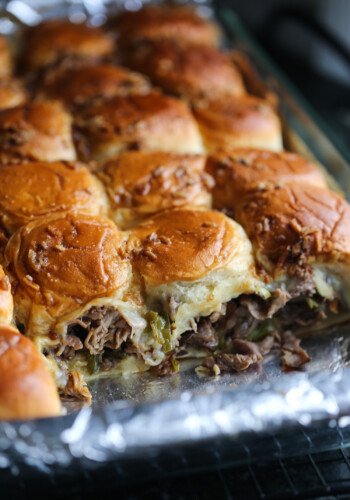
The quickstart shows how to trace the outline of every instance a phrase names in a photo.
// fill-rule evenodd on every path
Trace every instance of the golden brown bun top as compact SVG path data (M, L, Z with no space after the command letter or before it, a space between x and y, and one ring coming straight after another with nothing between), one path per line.
M350 256L350 205L341 197L325 188L292 183L282 187L276 187L263 191L258 191L250 195L239 204L235 211L235 218L244 227L252 241L255 251L272 262L282 267L290 263L297 263L301 264L315 257L327 261L347 260Z
M204 276L210 272L225 265L239 249L239 235L235 233L235 228L227 217L218 212L183 208L162 212L149 219L134 229L133 233L136 238L135 264L147 284L154 286L177 281L194 281Z
M75 151L72 143L71 130L71 116L65 111L60 103L53 101L42 101L40 102L34 102L21 106L10 109L0 111L0 158L2 163L24 159L47 161L65 160L70 161L75 161Z
M243 81L241 76L227 55L212 47L200 45L176 43L170 40L158 40L154 41L146 41L140 44L126 52L125 61L132 68L149 76L154 83L162 87L169 92L189 98L207 96L211 98L215 96L220 97L239 96L245 93Z
M109 64L80 64L76 62L66 61L59 66L48 71L43 81L40 86L40 90L46 97L57 99L70 106L86 102L93 98L100 97L112 97L116 95L126 95L135 93L144 94L150 90L150 84L143 76L121 67Z
M194 114L197 119L208 128L212 128L227 133L234 133L243 134L247 132L251 134L255 133L259 133L271 127L271 124L278 123L278 119L272 106L265 100L249 95L244 95L239 97L232 97L228 99L198 100L194 105Z
M194 9L183 7L159 6L154 5L147 6L138 11L121 13L117 18L114 24L117 28L121 44L127 44L136 40L147 38L154 39L161 38L172 39L176 41L181 40L187 42L195 43L212 46L218 46L220 39L220 33L218 27L213 23L199 16Z
M75 124L78 129L90 135L93 140L106 140L117 137L130 143L130 149L142 149L142 139L153 134L161 134L165 125L174 121L195 124L194 120L186 104L179 100L155 91L149 94L143 95L116 96L110 99L97 100L83 107L75 113ZM182 123L178 123L179 128Z
M84 58L101 58L113 53L114 45L113 40L108 35L98 28L90 27L84 24L75 24L66 20L58 19L54 19L45 21L34 27L28 29L24 37L24 49L23 60L28 69L32 69L52 63L57 60L69 56L76 56Z
M100 186L96 179L83 164L58 162L53 163L43 162L31 162L0 167L0 223L10 234L24 224L37 217L61 211L65 211L74 209L91 213L98 213L102 208L101 191Z
M0 325L9 324L11 323L13 315L13 300L11 292L11 288L9 279L4 272L3 268L0 265Z
M27 93L22 84L19 80L13 79L4 79L0 81L0 109L6 109L18 106L24 104L28 97Z
M115 159L110 161L105 164L99 175L105 186L113 207L127 207L135 210L140 209L146 213L153 213L167 208L191 203L200 193L207 190L212 184L210 177L204 173L205 157L202 155L190 155L160 152L148 152L130 151L122 154Z
M43 358L36 349L33 343L13 328L0 325L0 419L4 420L23 419L57 416L61 413L61 407L55 384Z
M326 181L320 169L311 162L294 153L284 152L275 152L246 148L215 152L207 158L206 170L215 179L215 186L213 191L214 203L216 208L232 210L238 201L250 191L258 189L262 190L275 185L281 185L291 182L298 182L315 186L326 187Z
M0 78L7 78L11 75L13 67L11 54L8 42L5 36L1 35L0 36Z
M126 286L130 273L130 266L125 251L125 237L110 220L81 214L59 215L38 219L21 228L10 240L6 248L5 260L16 285L21 287L22 291L36 303L46 306L54 314L71 311L95 298L111 296Z

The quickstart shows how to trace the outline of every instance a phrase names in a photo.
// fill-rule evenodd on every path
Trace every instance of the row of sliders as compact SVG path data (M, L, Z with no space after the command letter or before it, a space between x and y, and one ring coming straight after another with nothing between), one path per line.
M25 31L19 56L11 57L6 43L0 45L3 73L0 77L0 262L5 272L1 297L0 376L17 384L9 368L9 356L21 356L22 348L27 350L18 405L2 393L12 383L0 384L0 417L7 418L55 415L60 411L55 383L62 397L91 400L86 382L93 378L151 370L159 376L178 372L180 358L200 356L201 371L207 374L244 370L259 364L271 349L279 349L284 369L297 369L310 359L295 334L309 331L346 314L349 304L350 207L341 195L330 190L320 167L292 153L283 152L280 120L273 100L250 94L249 84L230 54L219 49L221 34L216 25L189 8L150 6L139 12L125 12L109 19L104 29L52 19ZM38 388L48 396L37 400Z
M194 33L200 32L201 36L194 36L191 42L184 37L179 43L169 36L166 40L155 35L152 39L131 38L125 40L121 31L116 35L117 26L126 22L124 16L130 16L130 23L141 23L133 13L122 14L123 22L117 19L109 24L111 32L58 20L48 21L26 31L23 36L23 50L17 63L22 76L21 82L8 76L0 81L0 128L1 163L5 163L19 159L50 161L68 160L103 161L125 150L157 150L186 153L202 153L224 147L246 146L277 150L282 148L281 125L276 108L268 100L251 95L247 92L242 76L229 53L222 52L214 43L212 23L199 17L188 9L182 9L179 18L168 19L170 13L151 7L143 22L157 26L157 15L166 23L179 23L174 32L182 32L192 19ZM9 51L4 44L3 53ZM5 96L11 88L11 95Z
M261 360L272 347L280 346L284 368L297 368L310 359L291 332L297 330L313 331L326 318L333 319L347 310L349 299L350 207L341 195L329 190L319 167L291 153L276 153L250 149L238 149L204 158L139 152L125 153L94 174L82 165L26 163L0 168L0 176L8 176L8 189L18 190L22 180L27 184L28 205L19 197L9 195L7 207L0 201L0 217L5 241L3 265L10 279L15 303L15 322L48 358L62 395L90 399L85 381L95 377L152 369L160 374L176 372L178 359L194 355L204 357L204 366L209 372L240 371ZM197 181L181 183L181 166L186 160L199 169ZM110 169L117 179L116 187L111 180ZM154 160L152 174L146 171Z

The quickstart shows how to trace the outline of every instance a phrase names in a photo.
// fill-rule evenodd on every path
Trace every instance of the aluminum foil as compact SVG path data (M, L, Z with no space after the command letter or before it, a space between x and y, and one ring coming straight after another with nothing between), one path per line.
M76 462L92 467L101 465L110 460L122 461L133 459L143 460L182 446L188 447L214 439L229 440L231 458L241 447L245 454L236 457L237 461L252 459L247 443L255 443L272 433L287 434L289 428L306 428L322 423L337 429L344 445L346 439L340 429L350 424L350 408L349 325L305 339L303 344L313 359L303 371L286 374L281 373L278 357L271 355L266 358L262 366L254 367L243 373L227 375L216 378L200 377L195 373L193 363L184 364L180 373L168 378L159 378L146 374L100 380L91 384L93 406L80 408L73 404L67 406L67 415L58 418L23 422L0 422L0 468L17 475L24 467L49 474L61 467L66 469ZM320 160L341 185L346 194L350 196L350 168L345 158L321 131L301 100L291 96L289 85L256 46L233 13L227 10L218 13L226 24L228 37L251 57L263 76L280 96L283 114L287 121L289 138L295 150L310 154ZM68 15L77 20L86 17L94 24L102 23L111 5L108 1L63 2L48 2L30 1L3 2L3 11L0 17L0 32L14 33L20 23L34 24L46 16ZM294 442L288 440L287 453L300 452L300 444L295 433ZM140 4L139 0L125 0L126 8L137 8ZM209 14L208 5L199 2L199 7ZM321 441L319 448L329 444ZM266 455L266 438L263 451Z

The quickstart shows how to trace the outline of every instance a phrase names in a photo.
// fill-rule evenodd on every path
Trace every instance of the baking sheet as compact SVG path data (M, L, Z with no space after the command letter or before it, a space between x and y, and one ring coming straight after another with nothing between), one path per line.
M60 418L27 422L0 423L0 468L9 469L16 475L23 464L37 470L49 473L59 467L67 467L79 461L90 466L99 466L107 460L144 459L179 445L194 445L209 439L228 438L237 446L248 436L259 437L297 425L308 426L321 422L341 426L350 424L350 402L349 327L344 326L318 336L314 336L304 341L304 345L313 358L301 373L282 374L277 357L269 356L263 365L238 374L225 375L218 378L199 378L189 362L181 372L172 377L159 379L147 374L95 381L91 385L93 405L78 410L76 404L67 405L67 415ZM229 40L234 40L235 46L247 53L270 86L280 95L282 112L288 124L290 145L297 151L311 155L321 162L336 179L348 197L350 196L350 170L345 151L340 152L321 131L313 116L300 98L291 97L295 94L290 85L279 73L256 45L232 11L219 8L218 14L226 28ZM21 21L36 22L42 14L59 15L68 14L75 19L86 15L95 24L102 22L111 2L50 2L49 11L47 2L28 2L3 3L5 11L12 5L10 17L6 12L0 19L0 31L14 32L17 25L13 17L21 13ZM260 458L258 453L253 458L246 455L241 460ZM208 13L208 5L201 5L201 9ZM27 17L23 6L29 9ZM132 2L129 6L137 6L137 2Z

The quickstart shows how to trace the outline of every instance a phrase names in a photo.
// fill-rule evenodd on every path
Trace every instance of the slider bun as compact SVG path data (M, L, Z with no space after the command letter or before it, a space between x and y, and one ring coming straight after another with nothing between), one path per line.
M235 214L236 220L243 225L252 241L256 253L259 259L264 265L282 267L292 264L302 264L315 261L315 259L329 263L340 261L348 261L350 254L350 205L342 198L333 192L321 187L290 183L283 187L276 186L264 191L258 191L249 195L236 207Z
M0 325L9 324L12 322L13 316L13 301L10 284L9 278L5 274L3 269L0 265Z
M157 311L171 320L171 329L170 348L176 348L178 336L191 329L195 318L206 316L221 310L223 304L242 294L259 293L264 286L257 278L252 253L252 248L247 236L241 226L221 213L213 211L181 208L162 212L133 229L131 238L134 244L134 267L140 274L144 281L146 303L149 309ZM159 346L154 345L150 357L159 361ZM140 345L147 343L141 339Z
M187 98L200 97L218 97L222 98L243 95L245 91L242 78L228 56L213 47L175 43L170 40L159 40L145 42L126 52L125 62L132 68L145 74L150 77L154 84L158 85L167 91Z
M241 251L241 243L244 238L241 228L224 215L215 211L180 208L159 213L135 228L132 234L137 238L139 247L135 252L135 262L138 269L147 284L153 286L179 281L194 281L199 279L216 269L223 267Z
M144 152L132 151L123 153L117 158L106 163L102 170L98 174L106 189L112 209L112 216L118 226L124 229L132 226L144 218L157 212L170 208L186 205L210 207L211 197L208 190L212 185L212 180L209 175L204 172L205 157L201 155L189 155L160 152Z
M101 58L112 54L114 49L114 43L111 37L98 28L90 27L84 24L75 24L66 20L58 19L52 19L43 22L36 26L30 28L26 31L23 42L23 61L27 69L35 69L52 63L65 57L76 57L90 59L97 58Z
M145 39L171 39L175 41L181 40L187 43L195 43L212 46L217 46L220 41L220 32L216 24L199 16L197 12L193 9L188 7L151 5L143 8L138 11L127 11L120 13L113 22L113 26L117 28L120 44L127 45L135 41Z
M123 97L117 96L113 98L97 100L84 106L75 112L75 125L78 150L82 158L91 156L95 160L102 161L106 160L125 150L153 150L170 151L182 153L202 153L202 147L201 140L197 126L187 106L180 100L155 92L145 95L132 95Z
M14 296L17 322L24 324L27 334L39 335L48 333L55 319L76 311L83 311L85 305L102 297L106 298L111 297L118 298L122 296L131 277L130 263L127 257L125 235L119 231L110 220L101 217L67 213L44 217L28 224L16 232L10 239L5 251L5 262L15 286Z
M215 184L213 191L213 199L215 207L219 209L233 210L239 199L251 191L266 189L274 185L281 185L292 182L297 182L326 188L326 181L320 169L311 162L294 153L284 152L275 152L252 149L232 149L228 151L217 151L208 157L206 168L207 172L214 178Z
M150 85L146 78L138 74L124 68L109 64L79 64L76 62L65 61L60 65L50 70L46 74L43 83L40 85L39 92L46 97L60 100L69 106L74 105L81 104L97 97L112 97L117 95L121 96L135 93L140 94L147 93L150 89Z
M198 100L194 105L194 114L200 129L206 149L211 152L220 149L229 149L243 147L250 147L278 151L282 149L282 140L281 125L278 117L272 106L265 100L249 95L245 95L240 97L227 99L219 99L210 101L202 100Z
M12 74L13 65L12 62L12 57L9 45L7 40L5 36L1 35L0 36L0 79L7 78Z
M43 162L31 162L4 166L0 167L0 225L10 234L26 223L38 217L61 211L78 210L94 215L100 214L107 211L107 200L102 185L83 164L57 162L53 163Z
M15 107L24 104L28 97L27 93L22 84L19 80L15 79L2 79L0 82L0 109L6 109Z
M71 116L65 111L60 103L52 101L43 102L35 102L9 109L0 111L0 162L4 164L13 162L26 160L55 161L59 160L74 161L76 156L72 140L71 125Z
M4 420L23 419L57 416L61 413L61 406L54 381L44 359L36 349L33 343L22 335L15 329L8 326L0 325L0 419Z

